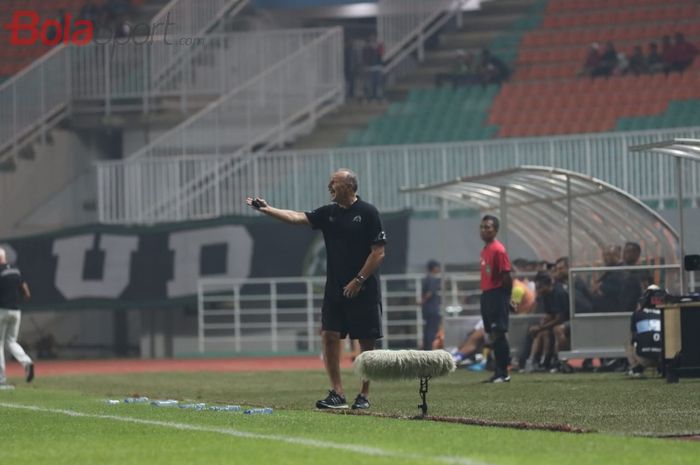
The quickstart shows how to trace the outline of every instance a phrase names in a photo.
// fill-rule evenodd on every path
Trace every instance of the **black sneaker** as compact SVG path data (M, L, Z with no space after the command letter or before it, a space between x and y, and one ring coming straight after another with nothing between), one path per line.
M345 397L342 396L336 393L335 390L330 390L328 396L324 399L316 401L316 408L321 409L347 409L348 407Z
M485 383L490 383L495 384L506 383L510 382L511 378L510 376L506 375L502 375L494 374L493 376L482 382Z
M358 394L353 403L351 407L353 409L367 409L370 407L370 403L368 399L363 395L362 394Z
M34 365L35 364L31 363L25 367L25 379L27 383L31 382L34 378Z

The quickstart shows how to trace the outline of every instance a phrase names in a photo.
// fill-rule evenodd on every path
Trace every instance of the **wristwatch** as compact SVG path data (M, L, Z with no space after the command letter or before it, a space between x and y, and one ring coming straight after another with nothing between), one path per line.
M363 282L367 279L362 275L358 275L355 277L355 281L359 284L363 284Z

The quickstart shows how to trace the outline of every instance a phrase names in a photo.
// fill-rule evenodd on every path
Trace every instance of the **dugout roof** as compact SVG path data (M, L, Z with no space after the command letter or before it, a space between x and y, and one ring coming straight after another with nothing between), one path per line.
M493 213L501 219L500 239L507 243L509 233L516 235L526 242L541 259L552 261L561 256L572 256L572 266L584 266L600 261L602 247L610 245L621 245L629 241L638 242L642 248L642 256L668 265L679 263L679 237L675 230L656 212L631 195L601 180L571 171L548 167L522 166L515 168L475 176L463 177L444 183L403 188L402 192L421 193L454 202L484 213Z

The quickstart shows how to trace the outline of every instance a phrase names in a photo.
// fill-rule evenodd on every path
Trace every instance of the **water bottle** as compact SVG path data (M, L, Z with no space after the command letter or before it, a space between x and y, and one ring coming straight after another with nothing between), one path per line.
M253 409L248 409L244 411L244 414L248 415L265 414L270 414L274 413L272 408L251 408Z
M203 410L206 406L206 404L204 403L192 403L188 404L180 404L179 407L185 409Z
M121 400L113 399L108 399L104 401L104 402L110 405L114 405L122 403L119 401Z
M162 407L169 407L178 405L179 401L171 399L166 399L168 400L155 400L151 402L152 405Z
M225 406L211 406L207 409L209 410L216 411L232 411L237 412L241 410L241 409L240 405L227 405Z
M139 404L148 403L150 398L143 396L139 397L128 397L124 399L124 403L131 404Z

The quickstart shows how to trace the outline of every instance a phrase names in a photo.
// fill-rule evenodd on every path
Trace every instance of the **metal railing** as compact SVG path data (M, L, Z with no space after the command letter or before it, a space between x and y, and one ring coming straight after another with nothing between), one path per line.
M68 112L71 99L70 87L71 77L70 61L66 46L60 45L36 60L28 67L0 85L0 161L10 153L9 149L18 147L33 136L39 131L43 134L54 126Z
M197 97L205 97L211 102L284 59L292 53L323 34L325 30L307 29L301 30L264 31L221 34L209 34L191 43L166 43L162 38L144 43L108 44L101 45L95 44L72 49L72 62L75 76L72 81L74 99L80 106L81 111L97 111L109 114L116 109L126 107L147 113L163 105L177 103L185 114L192 105L190 100ZM170 70L167 78L157 78L154 64L171 49L183 51L179 64Z
M8 148L17 148L36 135L37 131L46 132L70 112L73 97L82 97L84 93L91 93L119 89L127 94L140 96L138 92L149 87L146 79L159 82L167 70L181 70L180 62L187 63L191 45L182 43L178 46L145 47L135 38L127 44L110 42L107 46L73 46L59 45L34 62L27 68L0 85L0 156L8 156ZM173 0L154 17L151 34L165 33L165 22L172 23L167 36L175 39L200 37L210 29L227 13L238 12L249 0ZM125 68L123 73L114 73L113 60ZM162 43L162 38L147 37L149 43ZM105 106L109 110L109 100ZM159 33L157 25L162 26ZM139 70L142 65L147 68Z
M148 222L167 221L171 218L182 219L209 216L207 205L217 205L230 190L239 188L229 181L254 160L250 153L254 147L264 147L282 142L312 124L314 119L340 104L343 98L342 64L339 59L342 48L342 31L336 28L329 30L276 65L223 97L124 161L99 163L98 168L98 192L111 193L98 198L98 211L106 215L100 220L106 222L119 222L121 218L134 218L136 222ZM208 157L203 164L196 155L205 153L235 153L228 157ZM114 204L108 198L115 194L120 197Z
M328 202L326 186L329 174L339 167L349 167L359 174L361 194L384 212L408 209L437 211L441 207L436 199L418 194L400 193L399 188L452 180L461 176L476 175L522 165L553 166L591 175L626 191L657 208L663 208L676 197L673 160L646 153L629 153L628 146L677 137L700 137L700 128L521 139L502 139L479 142L261 153L242 163L240 157L210 156L190 156L134 162L125 161L99 163L99 219L107 223L130 223L180 220L228 215L254 215L243 203L248 194L260 195L278 207L305 210ZM685 194L695 205L700 197L700 165L687 164L684 171ZM152 206L179 197L179 206L157 215L144 215ZM190 139L173 137L171 155L184 153L177 147ZM197 183L201 173L212 173L205 183ZM461 207L447 204L448 209Z
M419 62L423 60L424 42L452 18L456 16L461 25L461 11L465 9L478 9L482 0L380 0L378 4L377 23L379 41L384 44L385 50L383 59L385 64L384 73L387 73L398 65L410 54L417 50Z
M211 31L225 14L234 15L244 8L250 0L172 0L152 18L152 33L166 34L165 26L169 24L167 35L176 39L187 37L197 37Z
M168 30L168 36L174 37L176 44L187 47L165 48L151 60L148 70L153 79L152 81L157 89L159 83L167 83L171 85L183 76L184 72L191 68L192 50L197 51L201 43L198 39L210 35L226 16L234 16L248 4L250 0L173 0L153 18L154 26L158 24L170 24L174 26L172 30ZM168 40L164 33L164 40Z
M248 352L259 351L282 352L311 352L320 350L320 311L323 298L325 277L301 277L297 278L199 279L198 284L198 352ZM417 348L422 340L422 319L420 307L421 281L424 276L417 274L381 275L383 344L384 348ZM443 301L445 305L464 306L466 314L478 314L479 274L443 274Z

